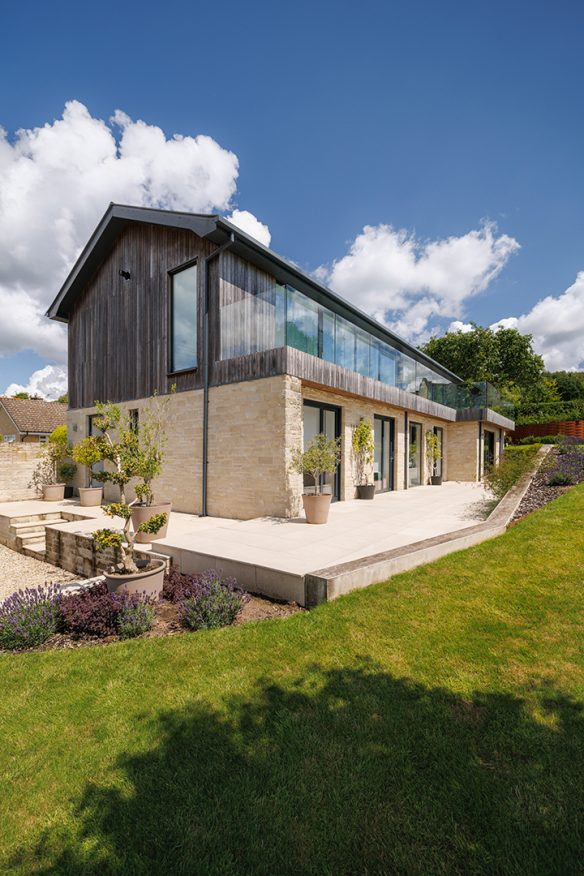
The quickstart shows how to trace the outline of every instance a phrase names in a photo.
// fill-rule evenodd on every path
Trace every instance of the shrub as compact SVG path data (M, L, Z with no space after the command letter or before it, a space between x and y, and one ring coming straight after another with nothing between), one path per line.
M547 483L551 486L568 486L584 481L584 453L579 446L573 446L566 445L562 453L558 447L558 454L556 465L550 468Z
M61 599L58 587L49 585L21 590L4 600L0 606L0 647L11 650L21 649L40 645L61 628Z
M62 611L64 628L74 635L87 635L103 637L116 633L116 605L105 583L102 582L65 597L62 601Z
M556 435L536 436L529 435L524 437L518 441L519 445L544 444L555 444L559 442L560 436Z
M133 595L122 598L117 615L117 631L122 639L131 638L141 635L151 629L155 618L155 608L152 600L141 594L133 594Z
M64 629L74 635L89 635L103 638L118 633L123 639L139 635L152 627L155 614L154 599L144 593L126 594L110 593L104 581L64 598L61 603Z
M575 484L576 482L573 477L569 474L563 472L558 469L551 474L548 478L547 483L550 486L570 486Z
M195 630L221 627L232 624L247 598L243 591L237 589L235 579L224 578L217 572L211 570L194 577L189 588L185 587L183 595L178 601L178 612L182 624L188 628Z
M498 465L489 467L485 473L484 480L485 485L497 500L501 500L510 489L532 468L539 445L531 445L527 446L507 447Z

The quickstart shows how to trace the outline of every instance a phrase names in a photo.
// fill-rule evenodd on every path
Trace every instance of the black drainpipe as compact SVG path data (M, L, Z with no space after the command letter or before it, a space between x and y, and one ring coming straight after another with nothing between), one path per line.
M404 489L408 490L409 458L409 419L407 410L404 414L405 431L404 434L404 451L405 461L404 484Z
M233 231L228 241L204 259L204 310L203 343L203 436L202 461L202 501L201 516L207 516L208 468L208 426L209 404L209 263L220 255L231 246L234 241Z

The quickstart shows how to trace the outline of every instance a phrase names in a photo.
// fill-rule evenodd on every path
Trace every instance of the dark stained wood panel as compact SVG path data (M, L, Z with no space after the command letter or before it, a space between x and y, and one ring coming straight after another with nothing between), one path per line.
M202 386L203 297L204 259L217 247L189 231L142 223L131 223L124 231L75 306L69 322L69 381L70 407L76 408L93 406L95 400L126 401L149 396L154 392L166 393L174 383L179 391ZM199 369L168 377L168 317L169 271L194 258L199 258L198 283L198 347ZM119 274L120 269L131 272L131 280L124 280Z

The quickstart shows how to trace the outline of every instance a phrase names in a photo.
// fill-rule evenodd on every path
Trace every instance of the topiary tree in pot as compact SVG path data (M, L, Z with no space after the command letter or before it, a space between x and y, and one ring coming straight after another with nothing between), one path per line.
M322 493L321 479L324 474L334 474L339 463L340 455L340 439L330 439L325 435L319 432L311 441L305 451L295 447L292 453L292 470L300 474L308 474L314 480L315 494L303 494L303 504L307 522L311 524L323 524L327 522L332 495Z
M428 468L430 483L433 485L441 485L442 481L442 475L437 473L437 465L442 457L440 442L438 436L431 430L426 431L425 440L426 460Z
M50 435L46 444L43 448L41 457L33 473L30 486L35 488L38 494L46 501L62 501L64 497L66 484L60 480L60 467L71 454L71 446L68 440L66 425L56 427Z
M102 450L98 438L94 436L88 436L73 447L72 456L75 462L85 467L87 471L87 485L79 488L80 505L85 507L101 505L103 494L103 486L92 486L92 482L96 476L93 472L93 466L102 460Z
M132 531L132 503L121 502L108 504L103 511L111 518L120 517L124 522L122 531L108 528L99 529L93 533L93 540L97 549L104 552L113 549L114 563L104 574L108 589L112 592L140 593L145 592L149 595L159 596L162 592L165 568L164 560L138 560L135 555L136 536L140 533L156 534L167 521L166 514L155 514L141 523L136 532Z
M369 476L374 458L375 447L373 429L370 421L361 418L358 424L353 428L352 441L352 449L356 472L356 483L358 498L372 500L375 494L375 485L369 483Z

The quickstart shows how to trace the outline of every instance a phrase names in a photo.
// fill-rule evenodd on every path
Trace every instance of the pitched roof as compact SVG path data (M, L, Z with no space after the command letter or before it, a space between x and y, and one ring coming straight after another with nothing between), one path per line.
M29 433L46 434L50 433L58 426L66 423L67 405L59 402L50 402L43 399L22 399L0 396L0 404L14 423L20 433Z

